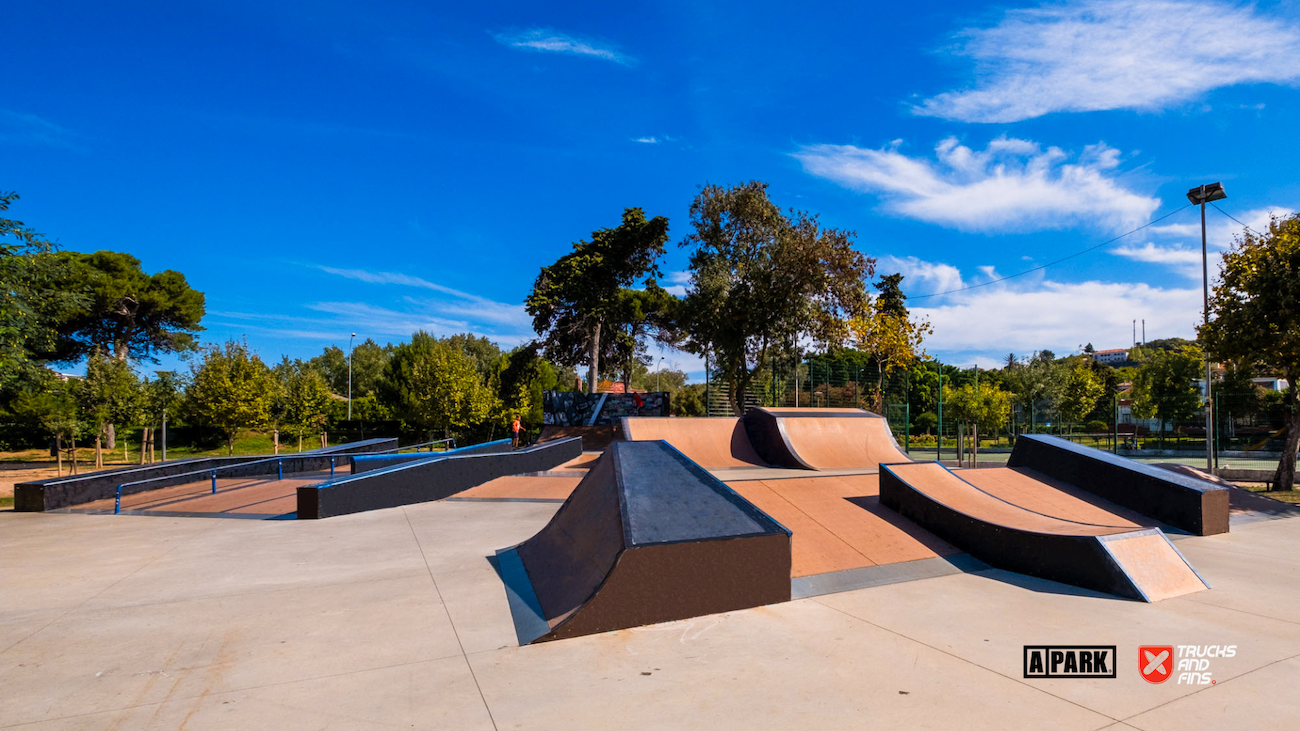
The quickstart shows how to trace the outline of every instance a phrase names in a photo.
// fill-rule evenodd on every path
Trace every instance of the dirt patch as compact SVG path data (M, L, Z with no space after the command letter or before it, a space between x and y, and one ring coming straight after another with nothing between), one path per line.
M37 462L33 463L11 462L9 463L0 463L0 498L12 497L15 484L32 480L56 477L56 468L54 464ZM66 473L68 469L65 465L64 472Z

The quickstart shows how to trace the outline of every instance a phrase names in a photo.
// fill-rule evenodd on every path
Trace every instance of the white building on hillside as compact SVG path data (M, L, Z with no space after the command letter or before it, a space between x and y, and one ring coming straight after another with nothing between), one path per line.
M1127 349L1110 349L1096 351L1091 355L1096 361L1104 364L1113 365L1127 361L1129 352Z

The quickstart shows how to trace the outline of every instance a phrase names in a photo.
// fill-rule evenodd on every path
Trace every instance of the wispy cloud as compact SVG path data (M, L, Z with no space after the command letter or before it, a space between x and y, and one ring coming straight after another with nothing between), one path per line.
M1112 254L1140 262L1167 266L1182 275L1192 279L1200 279L1203 274L1199 224L1172 224L1148 229L1168 237L1180 237L1185 241L1163 245L1148 242L1141 246L1131 245L1120 246L1112 250ZM1208 272L1213 279L1220 269L1223 252L1228 249L1242 232L1242 225L1214 212L1215 218L1207 225ZM1235 216L1254 231L1265 231L1273 215L1282 216L1289 215L1294 212L1284 206L1251 210Z
M611 45L588 39L584 39L547 29L536 28L520 31L512 31L492 34L499 43L510 47L528 51L583 56L597 58L628 66L635 64L635 59L614 49Z
M76 133L36 115L0 109L0 142L9 142L46 145L76 150L82 149L77 141L80 136Z
M1036 142L1002 136L990 142L983 151L973 150L951 137L936 145L936 159L911 157L899 151L900 141L881 149L865 149L850 145L812 145L793 153L807 172L855 190L881 195L889 209L911 218L963 230L984 232L1056 229L1082 224L1114 229L1133 226L1148 220L1161 201L1137 193L1121 185L1114 174L1119 165L1119 151L1102 143L1088 146L1077 156L1051 146L1045 150Z
M633 138L632 141L637 143L648 144L659 144L660 140L653 136L645 137Z
M429 290L445 296L437 298L417 297L402 294L394 299L394 304L402 306L400 310L385 309L368 304L345 302L326 302L309 305L312 309L365 321L396 323L392 326L409 334L413 323L421 328L444 334L468 330L513 344L531 338L531 320L522 305L502 302L445 286L417 276L403 273L317 266L319 270L334 275L371 284L405 287Z
M995 27L968 29L958 34L955 53L974 59L975 83L972 88L942 93L914 107L914 113L967 122L1013 122L1052 113L1121 109L1154 110L1190 100L1214 88L1253 83L1293 83L1300 79L1300 29L1280 13L1259 12L1254 6L1208 0L1087 0L1008 11Z
M1200 249L1187 248L1179 245L1161 246L1148 242L1141 246L1131 245L1120 246L1111 252L1115 255L1140 262L1169 266L1188 278L1200 278L1202 269Z

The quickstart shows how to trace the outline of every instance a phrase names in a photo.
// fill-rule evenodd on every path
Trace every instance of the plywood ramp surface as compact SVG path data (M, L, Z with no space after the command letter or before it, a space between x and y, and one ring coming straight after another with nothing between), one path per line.
M796 577L957 554L958 550L912 522L879 505L877 476L873 475L730 482L730 487L792 531L792 576Z
M803 461L814 469L840 469L863 468L875 469L880 463L907 462L911 459L896 446L885 419L877 417L790 416L777 412L781 429L791 448Z
M630 441L643 441L664 440L693 461L707 469L766 466L751 445L741 419L725 417L710 418L704 417L683 418L679 417L624 417L622 424L623 436Z
M1104 544L1119 565L1152 602L1196 592L1207 588L1205 584L1163 534L1154 533L1115 536L1104 539Z
M1070 521L1133 528L1156 526L1158 522L1085 491L1026 468L985 468L970 470L963 470L959 473L962 479L995 496L1025 509Z
M890 470L914 489L952 509L983 522L1033 532L1061 535L1103 535L1134 530L1133 525L1110 525L1085 523L1041 514L1008 502L982 491L938 464L932 463L890 465Z

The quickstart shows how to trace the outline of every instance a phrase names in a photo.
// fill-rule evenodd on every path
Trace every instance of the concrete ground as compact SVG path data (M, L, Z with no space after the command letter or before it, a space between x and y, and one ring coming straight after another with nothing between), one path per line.
M36 729L383 728L528 729L595 728L1038 729L1300 728L1300 700L1290 686L1300 669L1300 622L1291 614L1300 603L1300 519L1262 520L1236 525L1228 535L1178 540L1176 544L1214 589L1155 604L1130 602L995 570L899 583L709 617L519 648L503 588L486 557L537 532L559 506L554 502L442 501L320 521L265 521L121 515L0 513L0 726ZM1149 685L1138 676L1138 645L1236 644L1236 657L1212 661L1215 686ZM1021 676L1024 644L1118 645L1117 679L1026 680Z

